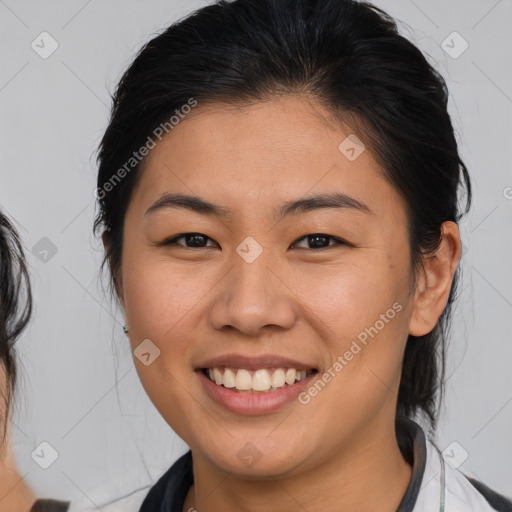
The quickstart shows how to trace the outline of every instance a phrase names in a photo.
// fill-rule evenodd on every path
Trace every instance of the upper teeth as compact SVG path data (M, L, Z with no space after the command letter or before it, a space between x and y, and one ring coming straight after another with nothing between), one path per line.
M217 384L222 385L227 388L235 388L241 391L247 390L262 391L272 390L283 387L287 384L290 385L305 378L310 372L293 368L284 368L249 370L241 368L237 369L228 367L222 368L215 367L207 369L209 378Z

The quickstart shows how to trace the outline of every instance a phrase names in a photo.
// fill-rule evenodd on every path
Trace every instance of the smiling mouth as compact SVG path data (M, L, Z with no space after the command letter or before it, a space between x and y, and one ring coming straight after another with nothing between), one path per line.
M245 393L266 393L273 392L291 386L318 372L313 368L309 370L300 370L293 368L265 368L254 370L250 370L242 368L222 367L214 367L212 368L204 368L201 370L206 377L217 385L228 389L234 392Z

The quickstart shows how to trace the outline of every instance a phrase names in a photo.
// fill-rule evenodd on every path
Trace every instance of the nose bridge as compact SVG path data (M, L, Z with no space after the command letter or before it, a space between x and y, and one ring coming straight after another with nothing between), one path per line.
M271 264L276 260L271 250L266 250L249 236L236 249L231 256L230 261L232 269L225 277L221 286L221 291L211 311L211 320L214 326L219 329L229 325L248 334L255 334L264 326L272 325L288 328L293 324L295 314L289 291L276 276L276 266Z

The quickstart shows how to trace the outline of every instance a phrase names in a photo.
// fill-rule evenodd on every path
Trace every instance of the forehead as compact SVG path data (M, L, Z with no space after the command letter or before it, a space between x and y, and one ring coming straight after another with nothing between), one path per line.
M257 103L237 106L218 103L199 105L151 150L144 163L136 194L142 202L156 201L163 193L179 191L203 197L217 203L233 205L233 211L240 207L250 208L250 202L277 203L314 193L340 191L364 202L396 202L398 198L368 149L353 144L353 130L339 122L335 122L330 112L320 104L301 96L287 96ZM356 158L347 158L343 151L348 146L355 146ZM364 140L364 134L358 133L357 137Z
M305 156L318 159L320 151L332 153L338 149L336 142L349 128L342 129L340 122L336 125L329 119L330 113L321 105L306 97L294 96L285 96L270 100L236 105L217 103L200 104L180 121L147 158L148 164L164 154L171 147L173 152L179 147L193 153L188 155L189 159L207 154L221 158L247 160L253 155L258 155L259 159L269 162L278 155L286 161L299 161Z

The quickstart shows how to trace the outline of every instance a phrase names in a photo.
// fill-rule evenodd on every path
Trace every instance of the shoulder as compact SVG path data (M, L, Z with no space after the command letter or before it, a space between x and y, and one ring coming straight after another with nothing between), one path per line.
M124 496L112 497L110 499L94 501L93 495L92 497L71 503L70 507L66 512L96 512L100 510L103 512L138 512L143 501L149 489L149 485L147 488L138 489Z
M149 482L147 476L143 476L130 474L110 479L108 483L86 491L75 499L72 499L68 512L96 512L100 510L103 512L138 512L143 501L153 482Z
M483 483L473 478L467 477L468 480L475 488L486 500L493 508L495 510L501 512L512 512L512 500L502 495L491 489Z
M173 481L186 475L190 478L189 470L192 465L185 463L191 460L190 449L186 454L179 458L164 475L155 483L147 474L136 471L110 479L108 483L88 491L77 500L72 500L68 512L103 512L138 512L143 509L143 503L147 504L148 500L156 494L160 495L160 491L165 492L164 486L169 478ZM155 508L144 509L153 512Z
M461 511L512 512L512 501L504 496L491 489L486 485L474 479L468 477L458 470L454 469L447 465L446 470L446 497L447 511L451 511L452 509L456 512Z
M428 442L427 468L424 477L425 486L431 491L436 487L440 497L439 504L444 503L444 511L449 512L512 512L512 500L494 491L484 484L474 479L468 477L461 471L451 466L444 459L440 451L432 442Z
M422 512L440 510L447 512L512 512L512 500L491 489L483 483L467 476L455 465L450 463L450 457L445 458L430 435L418 424L411 420L401 418L399 424L399 445L401 440L404 456L408 453L413 461L413 470L411 482L399 508L399 512Z
M70 502L66 501L59 501L51 499L37 499L34 503L29 512L67 512L69 508Z

